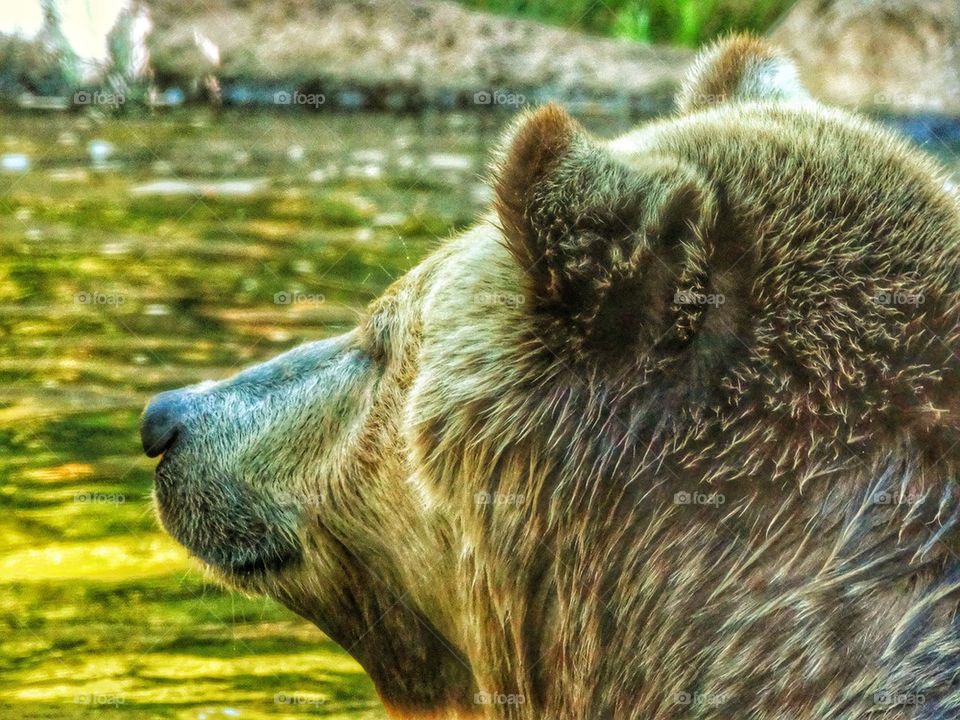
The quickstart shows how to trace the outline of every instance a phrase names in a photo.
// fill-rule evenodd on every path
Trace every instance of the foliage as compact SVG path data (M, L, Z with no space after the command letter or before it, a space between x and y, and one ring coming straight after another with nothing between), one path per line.
M476 9L528 18L599 34L651 43L667 43L696 46L729 32L737 30L764 32L792 5L794 0L608 0L604 3L593 0L569 0L563 3L552 0L461 0L462 4Z

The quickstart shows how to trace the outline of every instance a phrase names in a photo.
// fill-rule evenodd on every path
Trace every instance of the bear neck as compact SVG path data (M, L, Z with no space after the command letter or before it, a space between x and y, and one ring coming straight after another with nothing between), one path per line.
M444 599L431 595L441 587L450 587L437 578L426 584L430 588L419 588L407 581L362 562L343 559L346 570L337 588L308 602L288 592L282 592L276 597L285 605L314 624L352 656L369 675L391 718L460 720L479 716L475 698L477 690L472 667L458 646L448 612L440 612Z

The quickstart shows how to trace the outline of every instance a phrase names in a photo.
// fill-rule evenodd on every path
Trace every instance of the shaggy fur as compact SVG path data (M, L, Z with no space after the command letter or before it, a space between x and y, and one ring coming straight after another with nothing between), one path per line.
M495 211L389 289L360 328L341 338L307 346L228 381L193 389L183 432L158 469L157 499L165 527L235 586L275 597L324 629L367 668L393 717L588 720L907 718L929 720L960 717L960 627L957 623L960 411L960 210L933 161L865 119L796 99L795 88L773 86L767 63L778 55L755 40L734 39L708 52L691 77L679 113L607 144L592 138L560 109L550 106L522 118L505 140L494 171Z
M700 53L679 94L677 104L681 112L690 112L726 102L747 100L799 102L811 99L801 84L796 66L777 49L756 38L748 36L735 36L718 42Z

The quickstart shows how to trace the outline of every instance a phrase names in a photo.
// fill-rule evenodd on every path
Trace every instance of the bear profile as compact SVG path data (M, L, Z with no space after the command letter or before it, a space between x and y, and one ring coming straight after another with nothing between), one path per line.
M223 381L163 393L149 404L140 426L146 451L160 456L154 496L163 526L227 584L270 596L316 624L355 657L371 676L391 718L548 720L959 718L960 603L960 431L960 209L935 162L868 119L820 105L801 89L788 59L759 40L734 36L705 51L681 94L677 112L607 142L593 137L561 108L551 104L520 116L494 155L490 211L388 289L354 331L303 346Z

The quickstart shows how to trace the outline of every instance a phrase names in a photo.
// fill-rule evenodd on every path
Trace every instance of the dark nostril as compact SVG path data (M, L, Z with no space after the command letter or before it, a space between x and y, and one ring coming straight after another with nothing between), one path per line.
M140 425L141 439L144 451L148 457L155 457L171 448L183 429L183 421L189 402L182 391L170 391L159 394L151 400L144 411Z

